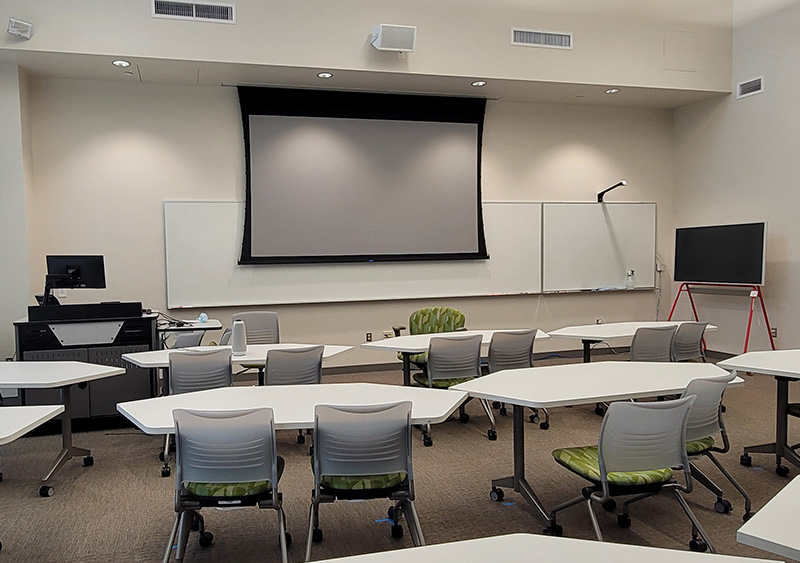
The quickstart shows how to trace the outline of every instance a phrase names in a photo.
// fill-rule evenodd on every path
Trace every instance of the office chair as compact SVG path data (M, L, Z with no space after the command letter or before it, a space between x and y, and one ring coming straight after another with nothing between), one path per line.
M744 522L751 518L751 500L745 491L731 475L726 471L712 453L727 453L731 448L722 417L722 397L727 386L735 377L734 373L712 378L691 380L681 397L695 396L695 401L690 411L686 432L686 445L693 478L717 496L714 507L717 512L725 514L732 510L731 503L722 496L723 492L711 479L696 466L692 459L701 456L707 457L744 498L745 503ZM723 444L721 448L715 446L715 437L718 433L722 438Z
M173 349L186 348L200 346L204 335L204 331L190 331L192 332L179 333L176 337L171 348Z
M289 349L271 350L267 351L265 366L265 385L271 385L321 384L322 355L323 357L324 345L315 346ZM299 428L297 439L298 444L305 443L304 431ZM313 454L313 445L308 453Z
M703 340L704 332L708 323L706 322L683 322L678 327L673 342L673 361L687 361L700 358L703 362L707 362Z
M232 374L231 355L230 349L213 349L207 350L196 350L176 351L169 353L169 394L178 394L230 386ZM171 473L169 464L171 435L166 434L164 448L159 457L164 464L161 470L162 477L169 477Z
M681 494L692 491L692 477L686 449L685 434L690 409L695 400L693 395L670 401L641 403L615 402L609 406L603 421L597 446L558 449L551 452L557 463L593 483L583 489L581 496L556 506L551 512L551 524L543 531L551 535L562 535L563 529L556 521L556 513L585 500L598 541L604 540L592 506L596 501L609 511L616 509L615 496L635 495L623 503L622 513L617 516L619 527L630 527L631 521L628 511L630 503L652 496L663 490L671 491L692 523L692 539L688 544L693 551L715 551L706 534ZM685 486L673 479L673 470L683 469Z
M412 312L409 318L408 329L410 334L425 334L465 330L465 315L456 309L448 307L426 307ZM427 362L427 353L422 353L410 356L410 362L425 371ZM399 336L406 327L401 325L394 325L393 329L395 336ZM402 360L402 354L398 352L398 358Z
M438 389L449 389L450 387L482 375L480 363L480 358L482 338L480 334L466 336L436 337L430 339L427 355L427 368L426 373L413 373L414 380L420 385ZM479 399L481 405L490 421L491 427L487 432L487 437L493 441L497 439L495 419L487 400ZM465 406L472 398L468 398L459 408L459 421L465 423L469 421L469 416L465 411ZM432 445L430 424L427 424L423 434L423 443L427 446Z
M672 353L673 347L673 340L677 329L676 325L661 327L642 327L637 329L633 337L630 348L630 360L644 362L668 362L673 361Z
M495 332L490 342L486 364L488 373L493 373L503 370L528 368L533 366L533 351L534 341L537 331L536 329L521 331ZM549 414L546 409L542 409L546 420L540 423L540 428L544 430L549 429ZM539 410L531 407L532 413L529 418L532 423L539 423ZM498 403L501 415L506 415L505 403Z
M246 312L236 313L232 315L232 323L239 319L244 322L246 331L246 342L248 345L257 344L274 344L280 342L279 330L278 313L270 311L252 311ZM257 369L259 384L263 384L264 378L264 370L263 366L255 365L242 364L243 370L239 371L237 375L244 373L252 369Z
M369 406L348 406L316 405L315 410L314 435L315 450L313 460L314 486L309 514L309 525L305 561L310 561L312 542L322 542L323 532L319 525L319 508L321 503L331 503L338 499L353 500L388 498L393 502L387 513L392 522L391 533L393 538L402 538L404 531L400 521L405 515L414 546L424 545L424 539L414 504L414 482L412 462L411 427L411 401L398 403Z
M175 490L175 517L163 561L167 563L173 550L177 561L183 560L190 531L193 527L199 530L201 547L209 547L213 540L213 534L205 530L204 520L199 511L204 507L226 508L248 506L275 510L278 518L278 536L282 562L287 563L287 545L291 544L291 536L286 530L286 520L282 505L282 496L278 491L278 483L283 472L284 460L276 455L273 410L268 407L251 410L231 411L196 411L176 409L173 413L177 444ZM177 536L177 546L172 549Z

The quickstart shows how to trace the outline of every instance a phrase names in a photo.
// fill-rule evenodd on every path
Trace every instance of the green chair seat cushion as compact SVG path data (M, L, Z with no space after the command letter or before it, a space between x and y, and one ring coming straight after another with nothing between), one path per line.
M208 483L196 482L184 482L182 487L192 494L201 497L223 498L236 497L243 497L262 494L271 491L272 485L270 481L269 480L259 481L236 483L212 482ZM278 480L282 475L286 461L278 455L277 460Z
M591 481L600 483L601 479L599 465L598 446L585 446L584 447L566 448L554 450L552 454L556 461L581 476ZM672 478L673 472L669 467L664 469L627 472L608 472L608 482L613 485L624 486L633 486L663 483Z
M713 436L709 436L698 440L690 441L686 442L686 450L688 455L696 455L711 449L714 445L715 441Z
M455 385L472 380L472 376L467 378L434 379L431 385L435 388L447 389ZM419 384L428 388L429 383L427 374L418 372L413 374L412 375L413 379Z
M387 489L401 484L406 478L406 472L395 473L376 475L349 476L323 476L320 481L321 487L339 490L364 490Z

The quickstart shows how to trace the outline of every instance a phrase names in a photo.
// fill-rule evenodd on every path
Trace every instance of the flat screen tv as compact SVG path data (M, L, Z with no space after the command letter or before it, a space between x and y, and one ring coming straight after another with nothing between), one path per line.
M674 272L674 281L681 282L756 285L764 285L766 242L767 231L765 222L721 225L681 228L676 229Z

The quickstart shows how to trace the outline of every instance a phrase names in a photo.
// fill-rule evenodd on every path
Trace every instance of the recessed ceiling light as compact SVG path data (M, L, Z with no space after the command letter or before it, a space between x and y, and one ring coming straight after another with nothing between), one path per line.
M615 94L621 91L620 90L619 88L610 88L605 90L605 94Z
M329 72L321 72L316 75L316 76L321 79L328 79L333 77L333 73Z
M115 67L126 68L128 67L132 64L128 61L124 60L114 60L113 62L112 60L112 65L117 66Z
M471 86L476 87L482 87L486 85L487 83L486 81L480 80L476 80L471 83Z
M125 70L124 75L129 76L133 76L134 74L134 73L130 71L126 71Z

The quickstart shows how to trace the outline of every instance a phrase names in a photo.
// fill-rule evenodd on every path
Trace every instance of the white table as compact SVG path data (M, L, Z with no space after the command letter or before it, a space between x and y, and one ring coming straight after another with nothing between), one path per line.
M219 319L209 319L203 322L196 320L180 320L176 323L168 320L157 321L156 330L161 334L160 341L161 346L163 349L165 340L173 333L200 331L220 330L224 327Z
M642 322L625 322L570 326L548 332L549 336L554 337L582 340L583 348L583 361L587 363L591 361L591 349L592 345L608 340L620 338L632 338L638 328L645 328L674 326L693 321L644 321ZM706 332L716 331L718 327L710 324L706 326Z
M741 543L796 560L800 560L800 538L797 527L797 518L800 513L800 477L796 477L778 493L748 521L737 531L737 540Z
M438 563L455 560L460 563L484 563L492 561L516 561L528 559L546 563L556 563L586 561L645 561L652 563L768 563L764 560L725 555L682 551L651 547L529 534L511 534L505 535L381 552L327 560L331 563L413 563Z
M712 364L698 363L624 362L597 362L537 367L502 371L456 385L450 389L468 392L471 397L509 403L517 407L547 408L650 397L681 393L691 380L726 375L726 371ZM536 508L547 524L551 523L549 514L537 497L525 477L524 408L513 408L513 476L492 480L492 498L503 499L502 487L512 488ZM738 377L732 384L741 385L744 381Z
M314 344L282 343L272 344L248 345L245 355L232 355L232 363L250 365L263 367L266 362L266 355L269 350L293 349L311 346L316 346ZM149 351L123 354L121 358L137 366L150 369L157 368L164 370L165 376L169 366L169 355L176 349L164 349ZM324 345L323 358L327 358L351 350L353 346ZM224 347L200 347L187 348L183 350L210 350ZM263 370L259 370L259 385L263 385ZM224 348L230 349L229 345Z
M788 418L787 409L789 401L789 382L800 379L800 350L771 350L750 352L716 363L721 367L736 372L751 372L775 376L776 384L776 437L775 442L745 447L744 452L740 459L742 465L750 466L752 462L748 453L774 453L776 457L776 471L779 475L786 476L790 470L780 462L784 458L795 466L800 467L800 458L795 451L791 449L787 441L788 427Z
M406 400L412 401L412 424L438 423L447 419L466 398L466 392L366 383L336 383L330 384L275 386L237 386L119 403L116 408L146 434L165 434L174 433L173 410L177 408L208 410L232 410L268 407L274 409L275 429L301 429L312 428L314 423L314 406L320 404L363 405L393 403Z
M428 351L431 338L442 337L467 336L478 334L482 335L482 345L489 345L493 334L497 332L512 332L528 329L494 329L490 330L474 330L406 335L370 342L361 343L361 348L401 352L403 364L403 381L406 386L411 385L411 375L410 356ZM535 341L549 337L546 333L537 329Z
M55 388L59 389L64 412L61 420L62 434L62 450L56 458L52 469L41 479L46 482L57 469L73 457L84 456L84 466L93 465L93 460L90 450L72 446L72 416L70 387L74 385L126 373L124 368L78 362L23 361L25 362L0 362L0 387L33 388ZM43 487L40 492L45 493L47 488Z

